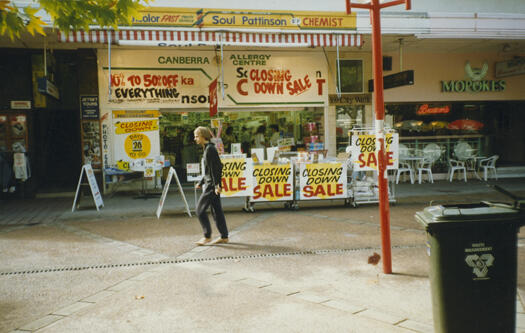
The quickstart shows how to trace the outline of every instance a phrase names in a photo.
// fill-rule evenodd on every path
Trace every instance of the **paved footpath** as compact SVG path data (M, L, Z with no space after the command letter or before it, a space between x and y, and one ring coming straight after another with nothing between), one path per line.
M382 261L377 265L369 264L368 259L376 253L381 253L377 204L363 205L357 208L344 207L342 202L301 204L298 211L284 210L280 204L259 205L253 214L241 212L237 202L225 200L231 242L225 245L196 247L192 243L201 236L197 218L185 216L175 194L159 220L153 214L159 199L137 200L130 197L114 196L99 213L86 207L72 214L69 210L39 222L0 224L0 332L92 332L96 331L139 332L207 331L222 332L433 332L425 231L412 217L432 200L443 202L458 202L503 199L497 192L464 190L458 192L442 183L445 195L422 195L419 188L412 188L416 196L399 195L397 203L391 207L391 226L393 274L382 274ZM524 228L519 235L518 258L517 332L525 332L525 232ZM525 193L516 186L515 193Z

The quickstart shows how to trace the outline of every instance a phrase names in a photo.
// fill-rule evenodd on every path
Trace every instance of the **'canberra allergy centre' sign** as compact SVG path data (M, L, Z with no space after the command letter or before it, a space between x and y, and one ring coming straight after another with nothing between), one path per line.
M209 96L208 85L219 75L220 61L215 52L205 51L196 52L171 50L112 50L111 72L107 64L107 53L99 52L99 90L105 94L110 91L109 104L115 107L144 108L172 108L176 107L193 108L209 107ZM225 99L219 98L219 106L237 106L259 104L265 105L294 104L325 104L327 100L327 77L326 60L322 54L312 53L307 56L298 52L261 51L224 51L224 89ZM108 81L111 81L111 90L108 90Z

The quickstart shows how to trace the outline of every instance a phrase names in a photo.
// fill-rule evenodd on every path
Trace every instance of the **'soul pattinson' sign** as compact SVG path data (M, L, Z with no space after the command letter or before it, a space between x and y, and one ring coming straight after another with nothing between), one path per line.
M255 180L255 185L251 199L252 202L265 201L280 201L282 200L289 201L293 200L293 165L289 164L271 164L255 165L253 169L253 177Z
M365 134L361 135L352 135L352 149L351 162L352 160L354 170L359 170L363 171L368 170L377 170L378 166L378 155L376 151L376 137L372 134ZM387 169L397 169L399 162L399 137L398 133L388 133L385 140L386 150Z
M334 163L320 163L300 164L300 200L325 199L330 199L347 198L347 168L345 163L336 162Z

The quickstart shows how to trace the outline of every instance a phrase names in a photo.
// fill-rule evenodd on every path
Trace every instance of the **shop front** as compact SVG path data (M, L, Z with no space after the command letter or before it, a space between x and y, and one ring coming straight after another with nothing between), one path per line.
M200 156L199 148L193 143L193 130L198 126L213 127L216 137L221 139L220 150L224 153L244 152L249 156L252 148L288 146L290 150L307 150L312 147L318 150L324 150L328 92L326 59L322 53L266 50L254 51L226 51L221 55L214 51L202 51L174 49L131 50L119 49L112 51L110 63L105 50L99 50L99 82L100 96L110 96L100 100L103 142L102 147L102 159L106 169L118 169L124 171L142 170L136 166L137 161L161 158L177 169L179 175L184 176L187 163L199 162ZM209 84L219 77L223 70L224 83L220 82L218 89L218 113L210 117L209 104ZM112 89L107 88L111 80Z
M334 156L346 143L337 141L337 116L334 107L329 105L328 96L336 91L337 77L336 50L347 54L363 45L362 37L355 33L357 16L334 12L313 12L220 10L187 8L149 8L144 11L142 19L135 19L131 27L121 27L118 32L99 29L58 35L61 42L97 43L100 117L101 153L105 182L120 179L119 174L145 169L144 160L158 167L161 160L175 167L184 180L186 164L199 161L199 152L193 141L193 130L200 125L212 127L220 143L217 147L225 153L242 152L251 155L251 149L277 147L293 150L316 150ZM210 115L210 84L217 82L218 114ZM363 61L360 59L359 83L361 94L363 85ZM341 111L340 123L348 120ZM361 121L364 110L360 109L358 117ZM268 159L266 154L260 159Z
M401 150L406 149L408 155L424 155L425 150L439 155L433 166L436 171L447 172L449 159L464 160L471 156L474 160L498 155L498 166L525 166L525 136L521 127L524 122L525 98L521 90L525 81L524 74L499 75L496 70L497 64L506 61L495 54L474 55L470 54L450 54L446 55L414 53L405 55L404 61L415 73L414 85L385 90L386 113L391 120L391 126L400 133Z

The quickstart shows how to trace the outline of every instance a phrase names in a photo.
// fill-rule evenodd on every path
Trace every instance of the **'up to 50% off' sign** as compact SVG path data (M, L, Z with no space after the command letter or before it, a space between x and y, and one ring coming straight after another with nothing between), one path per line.
M354 170L362 171L369 170L378 170L378 154L376 150L376 137L372 134L359 134L352 136L352 149L351 162L352 160ZM385 139L386 151L387 169L397 169L399 162L399 137L398 133L387 133Z

